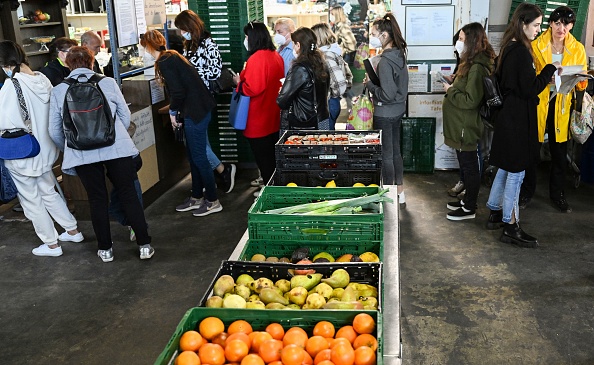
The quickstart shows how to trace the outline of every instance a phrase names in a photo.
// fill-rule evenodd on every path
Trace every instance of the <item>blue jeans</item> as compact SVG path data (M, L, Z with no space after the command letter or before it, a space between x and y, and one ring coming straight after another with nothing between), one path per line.
M187 155L190 165L192 181L192 197L199 199L204 196L208 201L214 201L218 199L217 196L214 174L207 156L208 137L208 126L211 119L210 111L201 121L196 122L185 116L184 124L184 128L186 140L186 145ZM205 193L202 192L205 188Z
M512 214L515 214L515 220L519 223L519 208L518 204L520 191L525 173L525 171L514 173L508 172L500 168L497 173L493 181L488 201L486 205L490 210L502 210L503 217L502 220L505 223L510 223L512 219Z
M329 116L330 122L329 126L329 130L335 130L335 124L337 119L340 114L341 110L340 102L341 98L339 97L332 97L328 99Z
M207 151L206 149L207 157L208 161L212 170L215 170L221 163L220 159L215 154L212 149L208 138L208 133L207 136Z
M373 123L373 129L382 129L382 179L384 184L391 185L403 185L403 162L400 145L400 133L402 115L393 118L391 117L380 117L374 116Z

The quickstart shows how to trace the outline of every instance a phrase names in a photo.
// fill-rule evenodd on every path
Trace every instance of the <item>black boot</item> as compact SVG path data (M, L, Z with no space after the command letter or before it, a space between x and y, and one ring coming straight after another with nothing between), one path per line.
M523 231L517 222L512 224L505 224L502 234L499 241L506 243L515 244L521 247L532 248L538 248L538 242L536 238L529 235Z
M487 230L496 230L502 227L503 227L504 223L502 221L502 211L500 210L491 210L490 213L486 226Z

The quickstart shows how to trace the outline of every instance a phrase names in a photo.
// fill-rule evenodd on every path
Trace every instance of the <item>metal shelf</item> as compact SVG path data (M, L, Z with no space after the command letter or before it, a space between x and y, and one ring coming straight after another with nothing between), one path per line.
M47 22L45 23L36 23L26 24L20 25L20 28L31 28L47 26L59 25L63 25L62 24L61 22Z

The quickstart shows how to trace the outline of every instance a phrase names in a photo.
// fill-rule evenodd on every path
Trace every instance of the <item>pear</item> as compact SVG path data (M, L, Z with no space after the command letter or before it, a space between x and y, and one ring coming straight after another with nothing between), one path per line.
M350 279L350 276L346 270L342 269L336 269L332 274L330 278L322 279L322 282L324 282L328 284L333 288L342 288L346 287L349 283Z
M284 263L289 263L291 262L289 258L285 257L283 257L279 259L279 262Z
M221 275L223 276L219 277L215 283L213 290L215 296L218 296L223 297L225 293L228 293L233 291L235 285L235 281L232 276L228 275Z
M270 279L266 278L260 278L256 280L250 283L249 283L248 287L254 292L258 294L260 293L262 289L267 288L271 288L275 285L274 284Z
M279 258L277 257L269 257L264 261L269 262L279 262Z
M223 304L223 298L219 296L213 296L209 298L208 299L205 306L209 308L222 308Z
M345 289L341 288L335 288L332 293L330 297L331 298L336 298L340 300L343 294Z
M240 296L246 300L246 301L249 299L251 292L249 288L247 286L243 285L236 285L234 291L234 293Z
M305 303L308 296L308 291L303 287L295 287L288 293L289 295L289 299L291 303L301 306Z
M223 299L224 299L233 294L233 292L227 292L229 293L225 293L223 297Z
M254 281L253 277L247 274L242 274L236 279L235 283L238 285L245 285L247 286L250 282Z
M285 305L278 303L270 303L265 306L266 309L284 309L285 307Z
M340 302L340 299L339 298L335 298L334 297L330 298L327 302L327 303L336 302Z
M247 304L245 299L240 296L235 294L231 294L224 299L223 304L223 308L246 308Z
M299 310L302 308L299 305L295 304L289 304L289 305L284 308L284 309Z
M263 262L267 259L266 258L263 254L256 254L251 257L250 261L255 262Z
M309 295L306 300L306 304L308 308L313 309L319 309L323 307L326 303L326 302L325 298L321 295L317 293L316 293Z
M291 289L291 285L289 280L283 279L279 279L281 280L276 281L274 285L280 289L284 293L289 292Z
M259 295L257 294L252 294L252 296L251 294L247 300L249 302L253 302L260 301Z
M323 307L323 309L345 309L349 310L356 309L364 309L364 306L359 302L357 301L351 302L331 301L333 302L326 303Z
M246 308L249 309L265 309L265 304L262 302L258 300L257 301L247 302L246 304Z
M283 296L284 294L284 292L279 288L275 286L271 287L273 288L269 288L271 289L278 293L279 296Z
M270 288L263 288L260 294L260 300L266 304L273 303L279 303L284 305L288 305L289 301L281 295L274 289Z
M299 287L303 287L309 291L319 283L322 278L322 274L318 273L313 274L303 275L296 275L292 277L290 281L291 285L291 288Z
M377 298L373 297L359 297L358 301L367 309L367 307L371 308L373 310L377 310L378 306L378 302Z
M320 252L314 256L312 261L316 262L317 259L324 258L328 260L328 262L334 262L335 260L333 256L327 252Z
M358 291L359 296L370 297L378 297L378 289L375 287L371 285L365 284L359 284L355 287Z
M378 255L372 252L365 252L359 256L365 262L380 262Z
M325 283L321 283L317 285L315 289L316 293L317 293L323 296L326 300L330 298L332 293L334 289L329 285Z
M344 302L352 302L357 300L358 298L358 293L352 286L348 286L344 291L341 297L341 301Z

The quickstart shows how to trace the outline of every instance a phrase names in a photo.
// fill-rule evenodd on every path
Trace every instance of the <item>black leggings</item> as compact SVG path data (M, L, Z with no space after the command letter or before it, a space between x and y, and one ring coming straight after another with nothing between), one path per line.
M275 145L278 141L279 137L279 132L275 132L267 136L258 138L248 138L249 143L252 150L263 180L264 184L267 184L274 172L276 164L275 153Z

